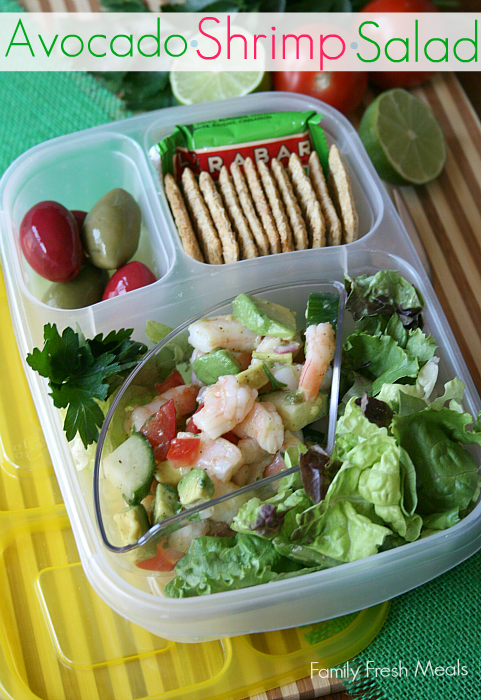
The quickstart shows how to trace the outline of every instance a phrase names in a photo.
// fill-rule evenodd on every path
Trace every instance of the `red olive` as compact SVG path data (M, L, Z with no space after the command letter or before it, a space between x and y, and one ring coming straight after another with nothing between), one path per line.
M148 285L156 281L156 278L147 266L142 263L137 261L133 261L119 268L109 280L103 293L102 300L108 299L128 292Z
M75 278L80 271L84 255L78 227L75 219L71 212L59 203L52 201L43 201L33 206L25 215L20 226L20 244L26 259L31 266L39 275L53 282L64 282Z

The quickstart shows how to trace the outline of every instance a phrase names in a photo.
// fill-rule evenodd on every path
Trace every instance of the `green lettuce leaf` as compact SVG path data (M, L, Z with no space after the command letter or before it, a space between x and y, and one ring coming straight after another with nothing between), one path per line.
M179 333L161 348L155 357L156 366L160 379L163 380L171 373L174 368L178 369L185 380L190 381L191 368L186 363L192 353L193 349L188 342L187 336L182 333ZM168 326L152 320L148 320L146 324L145 331L148 338L157 344L167 336L173 329Z
M342 462L342 466L332 481L324 501L306 510L297 517L298 526L291 536L291 541L300 547L312 550L327 558L347 562L376 553L387 537L394 533L409 541L418 539L422 525L422 518L415 513L416 503L415 471L407 453L401 449L385 427L379 427L364 415L361 408L353 397L349 402L343 415L338 421L336 444L332 459Z
M422 312L424 301L413 285L392 270L383 270L373 275L362 275L355 278L345 275L345 285L348 295L346 307L353 315L356 321L367 316L387 316L391 317L393 313L397 314L404 326L408 328L422 328L423 323Z
M436 383L438 375L438 358L431 358L420 370L418 374L414 385L407 384L387 383L383 384L381 390L377 396L378 399L387 402L395 412L401 412L400 406L401 394L408 395L421 400L408 405L414 407L412 412L423 410L428 404L428 400L431 395ZM410 410L405 403L404 411ZM447 400L446 398L443 403Z
M443 513L436 513L423 518L423 525L426 530L443 530L453 526L460 521L459 508L456 507Z
M410 355L398 345L396 341L389 335L384 335L376 337L363 332L355 332L348 337L344 347L343 356L343 364L364 374L370 378L374 379L372 390L373 395L377 395L381 390L384 383L393 383L401 378L417 376L420 367L417 358Z
M252 498L240 508L231 525L233 530L247 534L254 534L273 539L278 533L288 538L296 526L296 515L312 505L303 488L299 471L280 480L277 493L272 497L262 500L257 497ZM267 505L276 506L275 512L281 523L277 531L266 532L265 530L259 532L259 527L256 528L261 507Z
M477 426L471 431L467 431L467 426L472 423L472 417L467 413L461 413L445 408L438 410L428 408L423 411L409 415L394 415L392 429L396 438L409 455L416 469L417 477L418 512L422 515L430 515L458 508L462 511L468 507L478 491L479 480L477 463L473 456L461 445L466 444L481 444L481 432Z
M194 539L187 554L176 564L174 577L163 590L167 596L176 598L187 597L243 588L275 580L280 576L297 571L302 568L301 565L279 554L270 541L265 538L239 533L234 537L213 537L205 536Z

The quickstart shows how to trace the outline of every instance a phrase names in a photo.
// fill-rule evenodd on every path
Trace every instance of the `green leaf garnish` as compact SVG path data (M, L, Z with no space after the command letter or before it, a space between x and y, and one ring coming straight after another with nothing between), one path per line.
M44 346L42 350L36 348L25 358L31 368L47 379L54 404L57 408L67 408L64 424L67 440L72 440L78 432L85 447L97 441L104 417L98 402L104 401L113 390L122 380L129 370L141 360L147 349L144 344L129 339L134 329L124 329L110 333L104 338L101 333L90 340L86 339L80 329L66 328L60 336L55 324L45 324L44 329Z
M274 376L265 362L262 363L263 369L268 379L271 384L273 390L286 387L287 385L277 380Z

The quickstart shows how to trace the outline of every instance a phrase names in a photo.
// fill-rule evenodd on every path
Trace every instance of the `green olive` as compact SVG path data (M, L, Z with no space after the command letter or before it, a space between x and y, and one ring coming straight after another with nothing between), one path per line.
M109 280L109 275L107 271L94 266L88 261L84 261L83 265L79 274L72 280L66 282L54 283L48 288L42 299L43 302L52 307L64 309L75 309L89 306L101 300L105 287Z
M124 189L116 188L104 195L90 210L85 220L82 233L84 247L92 263L100 268L109 270L118 268L128 262L135 253L139 243L141 223L141 210L134 198Z

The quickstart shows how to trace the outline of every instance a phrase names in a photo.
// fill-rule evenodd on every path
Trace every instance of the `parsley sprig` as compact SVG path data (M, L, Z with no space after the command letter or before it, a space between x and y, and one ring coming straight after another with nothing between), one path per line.
M105 417L98 401L104 401L121 382L128 372L132 368L141 360L147 349L144 344L130 339L133 329L123 329L111 332L104 337L100 333L92 339L86 339L78 326L76 331L68 326L60 336L55 324L45 324L44 329L44 346L42 350L36 348L25 358L31 368L47 379L54 405L58 408L67 408L63 426L68 441L72 440L78 432L85 447L97 441Z

